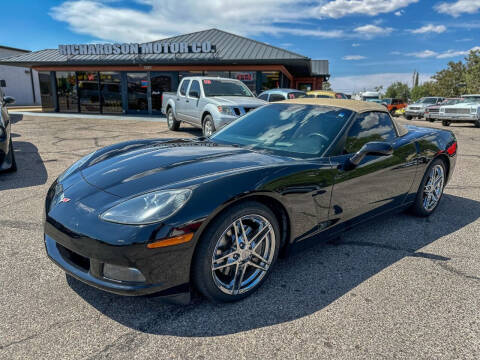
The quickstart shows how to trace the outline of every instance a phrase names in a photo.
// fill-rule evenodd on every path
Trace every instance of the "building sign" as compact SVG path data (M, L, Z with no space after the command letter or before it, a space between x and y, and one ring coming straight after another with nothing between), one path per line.
M140 43L90 44L59 45L59 51L61 55L112 55L163 54L199 53L210 53L216 51L215 47L209 40L204 42L195 42L191 43L179 42L155 42L139 44Z

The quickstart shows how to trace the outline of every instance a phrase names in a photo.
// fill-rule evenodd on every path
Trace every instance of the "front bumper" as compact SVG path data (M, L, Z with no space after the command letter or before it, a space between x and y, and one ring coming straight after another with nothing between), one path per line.
M457 121L460 122L475 122L479 120L480 120L480 116L477 114L464 114L444 113L440 113L437 119L450 121L453 122Z
M419 117L423 117L424 115L425 110L423 109L419 109L421 110L405 110L405 111L404 115L406 116Z
M0 171L9 169L12 165L10 150L11 134L11 128L9 123L6 127L0 126Z
M220 129L234 121L240 117L238 116L233 116L225 115L217 113L213 115L213 119L215 127L216 130L220 130Z
M194 231L191 226L187 228L169 225L164 223L139 226L116 224L102 221L93 209L113 200L113 195L100 191L83 181L79 174L74 174L63 183L64 189L55 182L49 190L45 204L44 237L48 257L66 272L79 280L97 288L120 295L140 295L157 294L175 302L184 303L190 301L190 269L196 241L196 237L189 242L161 248L147 248L147 243ZM104 264L115 265L124 268L138 269L145 280L136 282L104 277ZM60 194L72 199L65 203L58 202L58 188L62 189Z

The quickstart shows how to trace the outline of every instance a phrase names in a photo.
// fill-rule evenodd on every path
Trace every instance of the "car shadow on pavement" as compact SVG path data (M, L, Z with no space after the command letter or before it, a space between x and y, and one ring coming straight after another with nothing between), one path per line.
M190 337L221 336L255 329L296 320L322 310L333 302L342 297L345 301L371 303L371 299L355 288L398 261L408 257L414 261L431 262L428 266L444 266L449 258L422 248L476 221L480 216L480 202L452 195L445 195L435 214L428 218L417 218L404 213L391 215L360 226L346 233L338 240L310 248L278 261L272 275L255 294L237 303L215 305L199 297L187 306L165 304L155 297L121 297L92 288L67 275L67 282L74 291L104 315L130 328L146 333ZM394 282L396 277L390 277Z
M47 180L48 176L46 168L36 146L29 142L13 140L14 151L18 170L12 173L0 173L0 193L2 190L22 188L45 184Z
M21 121L22 119L23 121L23 115L21 114L8 114L10 115L10 119L12 124L15 124Z

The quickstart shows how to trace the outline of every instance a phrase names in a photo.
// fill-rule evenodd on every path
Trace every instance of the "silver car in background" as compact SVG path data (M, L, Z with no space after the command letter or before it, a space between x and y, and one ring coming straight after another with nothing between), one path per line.
M440 104L444 99L443 97L423 97L414 103L409 105L406 107L404 116L405 116L407 120L411 120L415 117L420 118L424 118L425 110L428 106Z
M202 128L204 136L209 136L216 131L252 110L267 103L263 100L257 99L247 86L240 81L235 79L226 78L197 76L198 77L186 77L182 79L176 93L170 93L164 92L162 100L162 113L166 114L168 126L170 130L178 130L181 122L185 122L197 127Z
M442 122L442 126L449 126L452 122L461 123L471 123L475 125L475 127L480 128L480 94L472 94L470 95L462 95L463 101L454 105L441 106L439 112L438 117Z
M273 102L291 99L294 99L302 97L306 97L306 93L300 90L287 88L276 88L274 89L266 90L259 94L258 98L269 102Z

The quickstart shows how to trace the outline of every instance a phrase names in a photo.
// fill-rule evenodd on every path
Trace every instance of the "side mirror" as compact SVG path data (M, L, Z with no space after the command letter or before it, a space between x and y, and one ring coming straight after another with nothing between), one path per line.
M9 96L4 96L3 101L4 105L11 105L15 103L15 99L13 97Z
M5 86L6 88L6 81L2 79L1 81L0 79L0 87L4 88Z
M199 98L200 96L198 92L196 91L191 91L189 94L189 96L195 98Z
M354 166L358 166L365 156L369 155L378 156L387 156L393 154L393 147L389 143L383 142L370 142L362 146L362 148L349 159L349 163Z

